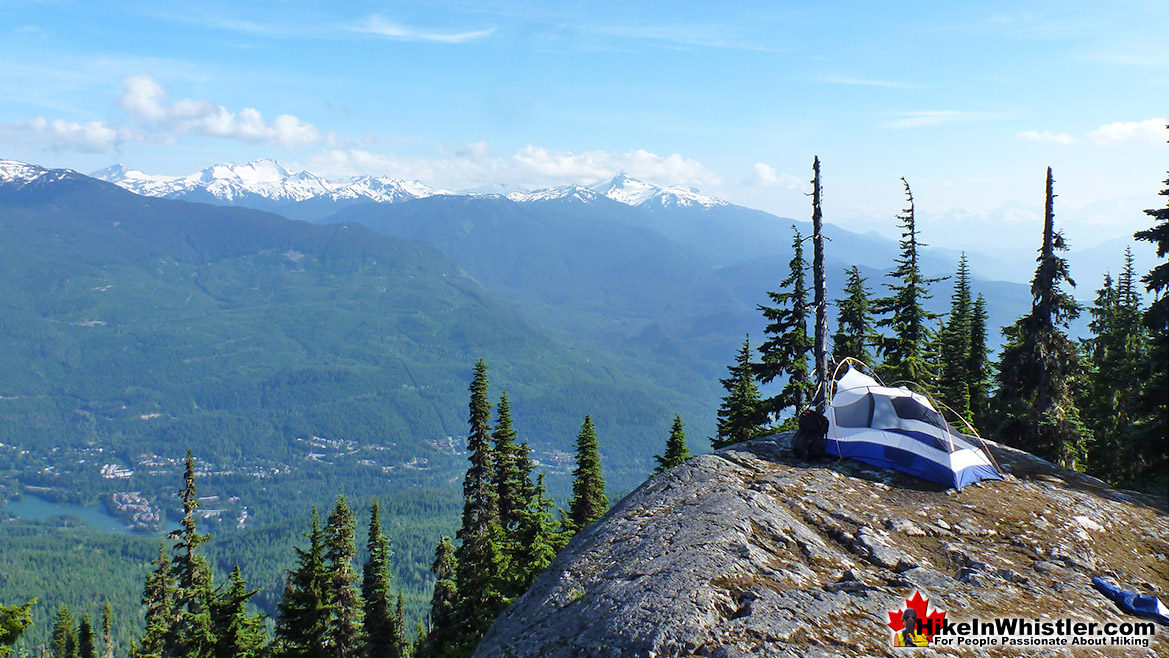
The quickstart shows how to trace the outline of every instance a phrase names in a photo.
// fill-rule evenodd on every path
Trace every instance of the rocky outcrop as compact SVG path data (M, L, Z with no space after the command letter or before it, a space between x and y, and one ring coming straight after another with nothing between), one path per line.
M854 656L893 655L887 612L901 607L916 588L955 620L1009 616L1128 620L1089 583L1092 575L1106 575L1126 586L1164 594L1169 588L1169 521L1165 499L1120 491L1011 448L992 446L1008 480L948 491L920 480L851 461L796 462L789 457L787 434L703 455L646 482L571 542L525 594L500 616L476 651L475 657ZM1073 655L1169 655L1169 629L1162 627L1148 649L1077 648ZM1072 655L1073 649L1028 650L1029 655Z

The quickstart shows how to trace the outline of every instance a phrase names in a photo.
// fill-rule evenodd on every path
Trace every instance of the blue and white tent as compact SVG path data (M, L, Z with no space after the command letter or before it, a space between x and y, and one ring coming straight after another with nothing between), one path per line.
M835 384L835 393L826 414L829 424L826 440L826 453L843 458L851 458L880 467L893 468L932 481L958 488L983 480L1001 480L1002 476L976 438L953 431L927 397L904 388L887 387L850 366Z

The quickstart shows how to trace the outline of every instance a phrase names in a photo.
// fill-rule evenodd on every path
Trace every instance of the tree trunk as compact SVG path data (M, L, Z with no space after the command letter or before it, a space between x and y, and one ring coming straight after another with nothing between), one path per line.
M815 334L814 343L817 392L814 402L817 412L824 413L827 407L828 366L827 327L827 296L825 274L821 202L820 164L816 155L813 166L814 175L813 184L813 236L814 254L813 263L815 319Z
M1053 180L1051 167L1048 166L1046 179L1045 218L1043 241L1040 259L1039 273L1036 278L1036 295L1035 330L1038 349L1042 352L1037 360L1039 366L1036 401L1036 408L1041 413L1047 411L1052 404L1051 385L1051 374L1048 370L1049 360L1048 355L1053 329L1053 304L1055 269L1054 243Z

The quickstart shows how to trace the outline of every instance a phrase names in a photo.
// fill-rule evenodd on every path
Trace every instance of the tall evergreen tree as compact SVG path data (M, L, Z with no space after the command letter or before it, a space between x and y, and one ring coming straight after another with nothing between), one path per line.
M508 596L512 598L517 597L527 590L533 580L547 565L555 555L558 534L554 519L550 510L554 507L553 501L547 497L542 472L533 482L534 468L529 445L525 442L517 447L517 470L522 489L521 494L523 508L520 512L520 519L515 529L509 533L511 546L510 573Z
M83 613L77 634L78 640L78 658L97 658L95 633L91 622L87 613Z
M215 658L256 658L263 655L267 639L267 633L262 614L249 614L246 608L247 601L256 593L255 589L250 592L237 564L230 576L227 589L216 607L215 614L216 644L214 654Z
M654 473L660 473L681 464L691 458L685 439L685 435L682 421L679 415L676 414L670 435L667 441L666 448L663 456L655 456L658 465Z
M766 421L767 413L757 385L751 360L751 352L748 335L737 355L735 364L728 366L729 376L719 381L727 392L717 412L717 437L711 440L712 447L716 449L755 438L761 434Z
M975 427L991 427L990 411L991 367L988 345L988 317L986 301L982 294L979 294L973 303L970 318L970 337L968 357L966 367L971 415Z
M366 637L366 658L402 658L405 639L398 629L392 608L390 591L391 577L389 562L391 555L387 537L382 531L379 502L375 499L371 511L367 546L369 557L363 568L362 598L364 602L364 626Z
M362 650L362 603L358 587L358 578L353 563L356 555L355 536L355 519L342 493L337 499L325 527L326 599L332 609L326 628L326 640L330 655L336 658L353 658Z
M210 539L211 535L201 533L197 531L196 513L199 507L198 495L195 480L195 461L189 449L185 460L184 487L180 493L183 509L183 516L180 520L180 529L171 533L171 538L177 540L171 568L176 580L175 603L177 615L174 640L176 653L187 658L211 658L215 643L212 626L211 609L214 603L214 589L210 566L205 557L199 553L199 547Z
M1123 322L1117 286L1108 272L1089 312L1092 318L1088 325L1092 336L1083 341L1088 373L1088 384L1083 391L1081 403L1086 425L1092 430L1093 439L1088 449L1087 467L1095 475L1115 481L1122 463L1128 457L1120 454L1117 429L1128 430L1131 420L1126 412L1127 401L1121 397L1121 390L1139 386L1137 381L1122 382L1115 379L1124 369L1127 335L1117 332ZM1138 309L1136 323L1140 321Z
M407 658L411 652L411 647L406 634L406 627L403 596L400 591L397 596L396 608L394 616L393 635L396 644L394 654L390 654L398 658Z
M813 344L807 330L809 311L805 281L807 266L803 253L803 237L793 224L793 257L789 263L790 273L781 283L781 292L766 292L774 306L758 305L758 309L768 322L765 328L766 339L759 347L761 361L754 367L759 380L765 384L786 376L787 381L781 392L763 402L766 412L776 418L786 409L791 408L798 414L810 400L815 388L808 365L808 355L812 352Z
M444 658L455 654L458 648L459 636L459 595L457 581L458 564L455 549L449 537L443 536L436 546L436 556L431 568L436 577L432 598L429 622L429 631L423 640L416 643L417 653L428 658Z
M846 272L845 298L836 300L838 326L833 338L832 358L837 363L842 363L847 356L868 364L873 362L867 347L874 343L875 337L873 328L871 292L865 287L866 279L862 277L857 266L853 265Z
M515 593L522 594L534 580L551 562L555 556L560 543L560 537L551 511L554 505L553 501L547 497L544 482L544 474L540 472L532 489L532 493L528 500L527 514L521 530L519 541L521 550L515 564L519 570L519 577L515 589Z
M967 421L973 421L970 405L970 374L968 370L970 363L971 337L973 326L973 303L971 297L969 269L966 254L962 252L954 282L949 316L941 331L940 363L937 392L941 402Z
M516 453L515 466L519 484L520 497L522 504L520 512L521 525L527 518L527 513L536 499L536 483L533 479L535 475L535 464L531 454L532 450L528 442L524 442L516 446Z
M1133 433L1136 440L1134 479L1154 478L1159 482L1137 483L1151 490L1165 491L1169 468L1169 293L1169 260L1165 259L1169 251L1169 179L1165 179L1160 195L1167 198L1167 203L1159 208L1144 210L1155 222L1150 228L1133 234L1136 239L1152 243L1161 262L1155 266L1141 279L1147 291L1154 293L1156 297L1145 312L1143 322L1150 335L1148 367L1144 375L1144 385L1138 398L1138 418Z
M500 525L498 499L494 484L496 477L495 457L491 448L490 403L488 396L487 365L480 359L476 364L470 389L468 451L470 464L463 482L464 502L462 525L456 536L463 541L456 549L461 642L474 646L505 604L501 586L501 567L503 560L503 534Z
M929 285L942 279L923 277L918 260L918 249L927 245L918 241L918 232L916 228L914 199L908 182L902 178L908 205L897 218L901 223L900 255L896 261L896 268L887 275L896 283L885 283L891 295L875 300L873 312L883 317L876 322L877 327L889 329L889 334L878 338L878 348L884 362L877 369L886 382L908 381L926 385L937 377L928 360L927 354L932 337L931 322L940 316L925 310L924 302L930 298Z
M1049 167L1047 173L1044 234L1032 287L1033 303L1031 312L1003 331L1008 339L1001 353L994 407L1001 421L1000 433L1008 443L1071 468L1079 465L1089 431L1082 422L1076 402L1076 380L1081 374L1078 349L1064 332L1070 320L1078 316L1079 308L1072 297L1060 287L1065 282L1075 287L1068 274L1067 260L1057 255L1068 248L1062 234L1054 229L1053 178Z
M50 645L53 658L78 658L78 640L72 614L68 607L62 606L57 611L53 624Z
M328 580L324 559L324 533L320 526L317 510L313 505L311 517L311 530L306 537L309 541L309 549L296 548L298 566L289 572L284 594L278 606L278 616L276 628L277 653L282 658L330 658L326 647L327 633L331 608L327 600Z
M137 658L160 658L165 655L173 655L174 635L172 626L175 614L175 583L165 539L160 541L158 556L152 563L153 569L146 579L141 603L147 608L145 614L146 630L132 654Z
M523 475L520 471L520 447L517 443L517 434L513 425L507 393L504 391L501 395L497 411L497 420L492 436L494 443L493 455L495 460L494 485L498 496L499 522L504 531L513 531L519 522L525 508Z
M576 467L574 471L573 496L570 505L569 517L574 531L582 530L601 517L609 508L601 466L599 446L591 416L586 415L576 442Z
M113 658L115 649L112 633L112 613L110 604L107 597L104 602L102 613L102 641L101 658Z

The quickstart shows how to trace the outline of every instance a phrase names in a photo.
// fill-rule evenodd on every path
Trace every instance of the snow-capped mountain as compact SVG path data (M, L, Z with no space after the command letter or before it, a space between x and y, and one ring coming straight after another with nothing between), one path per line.
M707 208L732 205L725 201L702 193L695 189L676 186L664 187L633 178L623 173L611 179L587 187L574 184L531 191L512 191L501 194L514 202L526 202L570 199L588 203L603 197L627 205L652 209L658 207L666 208L685 207Z
M732 205L725 201L702 193L695 189L675 186L663 187L621 174L613 178L587 187L576 184L526 191L508 191L504 189L483 188L467 193L490 196L502 196L519 203L558 200L572 200L587 203L604 198L626 205L651 209L658 207L665 208L685 207L706 208Z
M93 177L111 182L136 193L148 196L180 197L197 190L204 191L214 198L228 203L254 195L274 201L301 201L329 193L335 186L322 178L306 172L292 172L275 161L264 159L242 165L230 164L215 165L195 174L179 177L157 176L126 168L121 164L93 173Z
M573 184L551 188L522 192L509 192L503 196L515 202L520 203L539 201L564 200L574 200L588 203L596 200L600 197L598 193L587 187Z
M142 195L242 205L284 206L312 201L316 204L329 201L350 202L370 201L388 203L453 193L431 188L420 182L381 177L363 176L340 181L331 181L306 171L293 172L274 160L263 159L243 164L219 164L187 176L163 176L147 174L120 164L92 173L93 177L110 182ZM463 192L468 196L499 195L519 203L569 199L587 203L603 197L631 206L654 207L692 207L707 208L731 204L691 188L674 186L664 187L633 178L623 174L588 187L574 184L535 190L516 190L504 184L491 185Z
M0 159L0 185L10 185L19 188L36 181L46 181L57 180L69 175L77 175L74 171L67 169L51 169L16 161Z
M654 206L671 207L710 207L732 205L727 202L711 196L703 194L696 189L677 186L663 187L632 178L622 173L611 179L591 186L592 190L601 195L628 205L650 207Z
M205 201L230 204L264 201L274 204L294 204L314 200L393 202L429 196L446 192L433 189L417 181L403 181L386 177L361 176L342 181L331 181L306 171L293 172L277 162L269 159L262 159L240 165L232 163L215 165L194 174L178 177L151 175L119 164L93 173L93 177L110 182L141 195Z
M377 177L366 176L353 179L347 184L331 191L325 196L334 200L357 199L367 199L382 203L386 203L426 197L438 194L447 194L447 191L433 189L417 181L404 181L387 177Z

